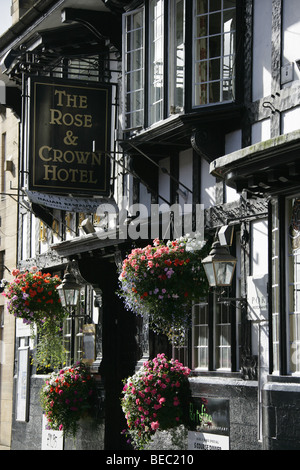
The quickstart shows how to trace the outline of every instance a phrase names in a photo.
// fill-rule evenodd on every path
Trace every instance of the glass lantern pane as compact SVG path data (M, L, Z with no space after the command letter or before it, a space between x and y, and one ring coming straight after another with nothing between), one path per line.
M214 265L217 285L224 286L229 286L231 283L232 278L235 267L235 263L233 262L215 262Z
M66 301L64 291L62 289L58 289L59 296L61 303L62 307L66 307Z
M212 262L207 264L203 264L206 274L208 281L210 286L213 287L216 285L214 271Z

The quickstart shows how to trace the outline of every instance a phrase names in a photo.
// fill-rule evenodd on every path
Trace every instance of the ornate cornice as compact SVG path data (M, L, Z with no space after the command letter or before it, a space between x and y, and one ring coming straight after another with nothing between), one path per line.
M224 225L233 224L237 224L244 220L260 217L266 217L268 213L268 202L266 198L256 199L244 199L242 196L239 200L229 203L213 206L205 210L205 230L211 230L216 229Z

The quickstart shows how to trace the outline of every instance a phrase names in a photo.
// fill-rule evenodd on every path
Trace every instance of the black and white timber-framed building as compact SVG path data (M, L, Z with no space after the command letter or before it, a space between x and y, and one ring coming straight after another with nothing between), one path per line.
M34 265L62 275L69 262L83 284L85 322L95 324L96 351L92 367L101 380L99 408L103 414L103 425L97 435L85 428L77 438L77 448L115 450L128 448L121 434L125 422L120 407L121 380L132 374L142 358L162 352L179 359L192 369L191 387L194 398L205 398L224 416L228 446L232 450L256 450L299 449L300 381L299 231L300 165L298 161L300 145L300 57L297 44L300 33L300 14L297 0L151 0L147 1L89 0L46 0L28 2L23 15L0 39L1 77L7 86L6 105L15 111L20 128L19 153L19 209L18 268L25 269ZM206 235L213 237L223 226L232 229L231 253L238 259L235 278L225 300L212 289L208 298L193 307L193 323L183 348L174 348L164 338L144 331L142 323L125 309L116 292L118 285L117 265L133 245L131 239L109 239L111 220L96 211L100 200L103 205L110 202L125 210L138 202L149 208L151 204L203 204ZM88 129L81 136L85 152L105 154L109 163L105 187L94 186L93 174L47 166L48 188L34 179L30 162L34 83L47 81L80 90L110 90L106 118L108 141L89 133L89 119L75 118ZM44 377L30 370L27 419L23 422L12 419L12 449L41 449L42 422L37 394ZM61 150L59 140L56 148L44 147L40 152L43 161L73 162L69 147ZM256 282L263 286L258 309L251 289ZM64 117L53 111L53 123L70 125L69 114ZM80 324L71 333L79 342L75 355L80 358ZM16 338L16 356L21 343L31 345L27 335ZM65 448L72 448L72 442L65 442Z

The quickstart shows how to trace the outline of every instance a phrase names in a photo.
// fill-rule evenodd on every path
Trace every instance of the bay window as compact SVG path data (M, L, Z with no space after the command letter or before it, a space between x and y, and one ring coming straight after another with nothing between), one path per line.
M187 112L194 108L221 103L234 102L235 74L236 14L236 0L192 0L188 2L181 0L150 0L138 9L123 14L123 77L124 129L129 130L150 126L167 118L173 114Z

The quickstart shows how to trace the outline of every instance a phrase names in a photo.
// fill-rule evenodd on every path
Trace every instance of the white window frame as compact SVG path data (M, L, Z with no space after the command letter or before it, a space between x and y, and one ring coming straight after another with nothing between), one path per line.
M149 52L149 74L148 97L149 108L148 113L149 125L152 125L164 119L164 43L165 39L164 22L164 0L149 0ZM154 17L155 10L155 3L157 7L158 16Z
M169 97L169 114L173 114L182 113L184 110L185 84L185 19L186 17L185 4L184 0L175 0L170 2L169 7L169 36L168 40L169 42L168 46L169 52L169 91L168 89ZM182 22L182 44L178 44L178 31L177 14L178 4L182 4L183 17ZM178 90L182 87L182 96L180 100L177 94Z
M123 72L123 128L127 130L134 130L142 128L144 124L144 95L145 75L144 64L145 42L145 15L144 8L140 8L133 11L123 14L123 31L124 35L123 46L123 64L122 68ZM135 73L136 74L141 74L141 86L136 88L129 89L128 84L129 76ZM142 15L142 25L138 28L127 29L127 22L130 17L133 19L137 15ZM129 41L128 35L140 31L141 44L138 47ZM140 68L133 68L133 63L129 56L132 53L140 54ZM139 93L141 101L141 106L137 108L138 107L132 105L134 99L137 99ZM129 81L132 85L132 80ZM127 105L129 101L130 106Z
M199 371L203 370L207 371L209 367L209 324L208 319L209 315L208 302L204 301L199 303L194 303L192 311L192 367L195 371ZM199 318L201 308L205 311L201 314L206 317L206 323L200 323ZM206 359L203 363L203 359L206 355Z

